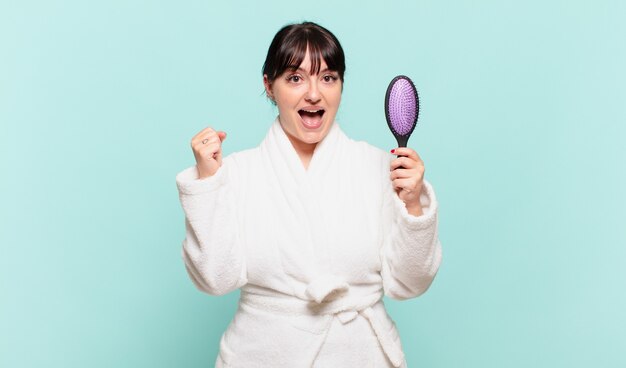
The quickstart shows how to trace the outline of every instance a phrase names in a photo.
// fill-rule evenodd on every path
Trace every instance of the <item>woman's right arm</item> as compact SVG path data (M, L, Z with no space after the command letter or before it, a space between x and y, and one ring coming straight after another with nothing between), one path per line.
M179 173L176 178L180 201L185 214L186 236L183 242L182 256L190 278L199 289L213 295L223 295L244 285L247 279L244 250L238 235L238 225L233 186L237 183L233 178L235 163L231 156L221 159L221 142L226 135L208 128L192 138L192 148L198 164Z

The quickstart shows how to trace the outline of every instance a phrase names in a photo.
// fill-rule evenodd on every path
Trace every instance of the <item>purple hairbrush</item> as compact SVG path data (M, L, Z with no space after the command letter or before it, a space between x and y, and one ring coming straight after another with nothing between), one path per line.
M408 140L416 125L419 113L419 100L417 91L411 79L403 75L399 75L392 80L388 86L385 98L385 113L387 122L390 129L398 142L398 147L406 147Z

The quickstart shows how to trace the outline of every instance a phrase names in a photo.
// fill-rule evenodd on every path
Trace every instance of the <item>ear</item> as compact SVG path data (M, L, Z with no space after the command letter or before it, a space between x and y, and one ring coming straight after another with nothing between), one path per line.
M272 90L272 86L266 73L263 76L263 83L265 88L266 94L273 102L274 100L273 92Z

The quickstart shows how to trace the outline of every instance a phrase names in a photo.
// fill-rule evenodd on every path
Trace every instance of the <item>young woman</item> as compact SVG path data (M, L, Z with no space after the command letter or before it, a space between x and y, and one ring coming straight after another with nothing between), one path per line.
M200 290L217 296L241 288L238 312L222 337L216 367L406 367L396 326L387 313L382 300L383 294L395 299L414 298L428 289L441 263L441 248L437 233L437 203L432 186L424 178L424 163L412 148L395 148L391 154L366 143L349 139L334 119L340 104L345 72L344 54L339 42L332 33L317 24L306 22L282 27L271 43L263 69L263 81L267 95L278 108L278 115L260 146L223 157L221 147L227 133L208 127L194 136L190 143L197 163L176 176L182 206L186 216L186 237L183 243L183 259L191 279Z

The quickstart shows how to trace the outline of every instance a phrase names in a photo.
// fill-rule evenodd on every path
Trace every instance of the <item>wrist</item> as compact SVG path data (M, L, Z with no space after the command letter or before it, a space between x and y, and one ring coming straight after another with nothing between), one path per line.
M421 216L423 213L422 207L420 203L418 201L418 203L407 205L405 203L405 206L409 214L415 216Z
M200 165L196 165L197 172L198 176L197 177L199 180L204 179L213 175L215 173L211 173L211 170L207 168Z

